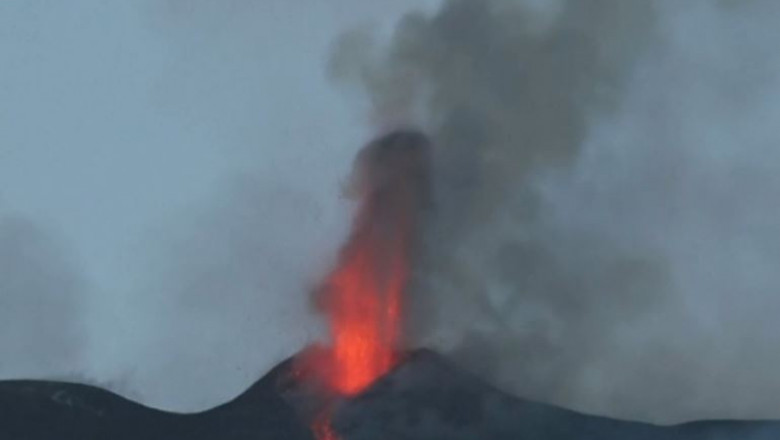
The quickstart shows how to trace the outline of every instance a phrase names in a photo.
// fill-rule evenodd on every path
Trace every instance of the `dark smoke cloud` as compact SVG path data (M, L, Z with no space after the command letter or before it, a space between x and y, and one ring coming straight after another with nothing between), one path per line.
M532 2L449 0L436 13L410 13L402 19L388 44L363 29L346 33L337 43L329 70L341 83L358 87L367 95L373 122L381 127L410 123L426 127L435 141L435 216L431 219L413 298L412 319L417 343L451 351L462 363L514 392L594 412L659 421L674 421L698 417L776 417L779 360L770 342L775 327L761 305L773 311L778 303L772 297L780 282L769 268L780 262L780 229L775 225L778 157L768 147L778 137L771 121L777 115L777 57L767 52L778 7L769 2L658 2L609 0Z
M57 240L39 226L25 218L0 211L0 360L0 377L43 377L76 368L82 362L87 340L83 323L86 286L69 255L61 247Z

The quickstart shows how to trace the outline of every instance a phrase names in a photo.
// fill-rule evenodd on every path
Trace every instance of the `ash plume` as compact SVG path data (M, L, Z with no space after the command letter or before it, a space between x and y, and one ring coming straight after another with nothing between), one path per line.
M412 291L412 342L448 351L466 366L516 393L603 414L667 422L703 417L777 417L780 357L773 354L775 295L780 279L771 268L780 263L780 230L773 196L780 188L776 144L780 58L771 49L779 7L768 1L739 2L554 1L448 0L437 12L406 14L387 43L362 30L345 33L337 43L329 67L334 79L365 93L373 124L381 128L412 122L426 128L434 142L434 213L428 224Z

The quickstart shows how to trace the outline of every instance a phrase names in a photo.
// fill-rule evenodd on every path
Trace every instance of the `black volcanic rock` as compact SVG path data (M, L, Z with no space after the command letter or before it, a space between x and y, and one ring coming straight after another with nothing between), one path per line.
M780 422L706 421L670 426L662 426L587 415L549 405L528 401L511 396L454 367L444 358L430 351L420 350L409 355L406 360L360 395L347 400L333 401L322 397L322 389L310 384L294 370L292 359L282 363L242 394L228 403L200 413L186 414L171 413L149 408L97 387L62 382L40 381L0 381L0 440L241 440L245 439L314 440L308 428L310 418L325 404L333 404L333 426L343 440L670 440L780 440Z

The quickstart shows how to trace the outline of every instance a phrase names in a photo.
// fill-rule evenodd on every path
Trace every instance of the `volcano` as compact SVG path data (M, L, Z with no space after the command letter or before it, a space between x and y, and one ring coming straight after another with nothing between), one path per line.
M323 440L422 440L426 439L481 440L685 440L751 440L780 439L780 422L706 421L666 427L589 415L510 396L452 365L445 357L429 350L404 350L405 308L417 234L429 197L431 143L424 135L411 129L384 134L360 151L348 192L357 202L352 230L335 264L313 297L329 326L329 341L309 348L283 362L234 400L202 413L180 414L152 409L95 386L51 381L0 381L0 440L242 440L246 439Z
M504 440L759 440L780 439L780 421L702 421L670 426L661 426L583 414L547 404L525 400L506 394L453 365L447 358L429 350L418 350L406 355L402 361L360 393L331 403L331 421L333 430L342 440ZM46 381L0 381L0 440L242 440L247 439L314 440L307 415L312 413L308 406L316 406L317 394L307 394L306 378L300 376L295 367L297 358L291 358L281 363L242 394L231 401L204 412L191 414L170 413L147 407L100 388L81 384Z

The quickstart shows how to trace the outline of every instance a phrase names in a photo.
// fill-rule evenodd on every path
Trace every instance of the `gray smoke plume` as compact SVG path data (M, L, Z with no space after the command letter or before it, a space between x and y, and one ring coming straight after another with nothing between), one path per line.
M329 69L336 79L365 93L374 123L381 127L410 123L425 127L435 140L435 208L417 277L411 312L416 343L450 351L466 366L514 392L596 413L666 422L701 417L777 417L780 357L773 352L775 296L780 280L773 269L780 261L780 229L774 196L779 190L776 118L780 107L778 76L780 59L772 50L780 7L771 2L574 0L570 1L448 0L436 13L410 13L402 19L388 44L364 30L348 31L337 43Z

